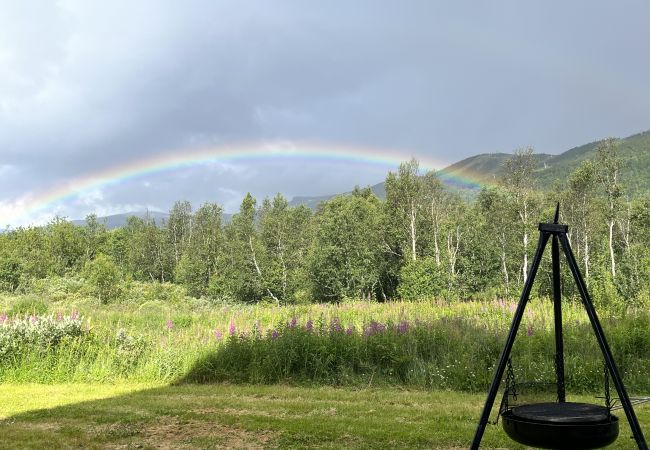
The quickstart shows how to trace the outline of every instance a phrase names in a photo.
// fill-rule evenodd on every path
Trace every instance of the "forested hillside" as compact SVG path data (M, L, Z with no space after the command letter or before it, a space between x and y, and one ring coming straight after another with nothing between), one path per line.
M545 190L535 189L529 179L539 172L540 157L527 150L518 152L500 163L494 186L481 190L472 202L445 188L437 173L421 171L416 160L403 163L397 172L386 175L384 200L367 187L323 202L315 212L303 205L293 207L281 194L260 201L247 194L238 213L226 222L221 205L206 203L195 209L189 202L177 201L162 223L151 217L130 217L125 227L111 230L91 215L82 226L58 218L45 226L14 229L0 236L0 289L12 292L30 292L42 285L42 280L74 280L74 285L96 296L103 303L130 299L132 286L144 283L172 283L192 296L224 301L253 303L263 301L286 304L359 298L384 301L392 299L502 297L516 296L525 278L537 237L537 222L551 220L556 200L562 203L561 221L569 224L571 243L595 297L608 301L647 301L650 283L650 198L631 188L642 175L639 168L626 165L632 151L650 140L647 133L622 141L606 140L592 148L574 149L570 162L581 161L567 176L568 183ZM548 292L548 277L541 276L537 292ZM647 158L637 153L638 162Z
M569 150L557 155L538 154L532 176L539 190L549 190L555 185L566 186L571 173L575 171L583 161L595 158L598 146L605 141L596 141ZM621 178L624 182L627 195L646 194L650 192L650 179L647 175L650 171L650 130L619 140L621 163ZM458 178L466 178L485 183L497 182L503 175L503 164L511 155L502 153L484 154L471 157L454 164L442 170L441 177L451 180Z

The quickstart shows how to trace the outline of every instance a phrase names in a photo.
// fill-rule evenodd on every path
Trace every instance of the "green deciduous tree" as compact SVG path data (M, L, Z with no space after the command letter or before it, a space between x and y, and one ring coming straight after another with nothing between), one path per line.
M116 299L120 293L120 283L122 280L122 275L119 269L109 257L103 254L98 254L94 260L86 262L82 274L87 281L93 294L96 295L100 303L107 303Z
M223 246L223 236L221 224L222 216L222 210L219 205L212 203L206 203L201 206L191 219L191 230L187 230L184 235L187 240L183 245L184 251L176 267L176 280L186 286L189 294L198 297L207 293L210 280L219 272L219 261Z
M359 190L356 195L339 196L322 204L315 217L315 234L309 257L309 273L312 283L312 291L315 299L333 301L337 301L343 298L375 298L380 281L379 260L383 252L381 241L380 212L380 201L374 196L368 196Z
M164 230L160 229L151 217L139 218L131 215L128 219L124 232L124 237L127 243L126 252L127 264L130 272L137 279L144 281L148 280L164 282L172 279L173 258L171 246L166 238Z
M192 235L192 207L190 202L186 201L176 201L169 212L169 216L165 225L168 239L172 245L174 257L174 263L178 264Z
M418 254L419 224L421 212L425 207L426 202L424 192L424 185L419 168L419 162L415 159L411 159L411 161L400 164L397 174L390 171L385 181L386 195L386 203L397 235L404 244L406 251L410 260L417 260Z
M596 175L595 168L592 162L588 161L584 161L570 176L568 182L568 189L565 196L566 200L563 209L563 216L567 217L568 221L572 226L570 230L573 240L576 244L576 254L577 258L581 259L583 264L584 277L588 282L590 275L590 261L591 245L593 230L596 181Z
M520 228L520 232L522 239L522 258L521 269L522 279L525 284L528 274L529 237L534 215L534 193L532 181L532 177L535 166L534 150L530 147L527 148L519 149L514 152L513 156L505 161L501 180L502 184L509 196L509 202L512 206L519 221Z
M597 178L601 185L607 200L606 218L608 230L608 245L610 260L610 268L612 277L616 278L616 260L614 246L614 227L616 223L620 208L620 202L622 194L622 186L620 182L620 172L622 161L619 152L619 144L617 139L609 138L598 144L596 151L597 152L595 164Z
M260 229L260 240L263 250L262 258L258 262L262 267L264 288L267 292L272 293L274 298L283 303L293 300L296 293L304 288L306 280L303 268L306 261L306 256L310 235L310 225L311 211L305 207L290 208L287 201L281 194L277 194L272 201L266 199L263 203L260 213L259 225Z

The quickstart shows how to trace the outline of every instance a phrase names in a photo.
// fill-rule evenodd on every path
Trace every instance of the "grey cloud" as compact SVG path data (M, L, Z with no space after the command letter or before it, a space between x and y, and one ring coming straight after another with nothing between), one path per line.
M546 2L536 5L510 1L484 3L468 2L304 2L292 1L94 2L66 0L59 2L3 2L0 10L0 166L12 166L14 172L2 175L0 201L10 202L28 192L37 192L87 173L175 149L263 140L311 140L356 146L401 148L405 159L415 154L450 163L479 152L508 151L530 143L540 151L553 153L608 135L624 136L647 128L650 115L650 61L644 56L650 33L645 23L650 7L644 2ZM182 195L202 199L199 187L216 189L214 196L233 205L224 190L240 193L250 190L265 195L280 190L288 194L319 194L349 189L351 184L380 182L384 175L368 167L365 178L332 165L333 176L317 169L282 162L272 167L251 163L239 165L255 177L221 176L218 185L190 182L180 174L169 173L165 183L156 175L149 182L158 189L138 190L138 204L167 204ZM130 204L117 188L107 188L98 205ZM213 176L206 168L195 168L194 179Z

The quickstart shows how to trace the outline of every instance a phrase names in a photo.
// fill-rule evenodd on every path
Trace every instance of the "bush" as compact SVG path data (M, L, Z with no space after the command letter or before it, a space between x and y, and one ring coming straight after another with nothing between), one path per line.
M447 277L443 267L437 265L434 257L427 257L414 261L409 261L400 271L400 282L398 288L398 293L400 297L406 300L430 299L438 297L444 292L447 284Z
M19 261L12 259L6 259L0 259L0 290L14 293L21 284L22 265Z
M36 298L31 296L21 297L16 301L15 301L10 309L7 313L9 317L18 317L28 315L33 315L37 316L46 314L48 310L48 306L46 302L40 298Z
M91 292L98 297L100 303L107 303L118 298L121 292L120 283L122 279L122 275L119 269L112 260L107 255L99 254L94 260L87 262L84 268L83 273L84 278L88 281Z
M36 349L46 351L55 347L65 338L72 338L82 336L85 332L82 327L82 319L74 312L71 316L64 316L60 314L56 316L39 316L33 315L22 318L10 318L5 315L0 316L0 361L14 360L27 350Z

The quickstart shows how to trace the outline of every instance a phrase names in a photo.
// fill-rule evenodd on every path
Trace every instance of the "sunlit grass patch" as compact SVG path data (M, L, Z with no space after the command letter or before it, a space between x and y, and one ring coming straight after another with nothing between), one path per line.
M434 448L447 449L468 448L486 395L396 388L360 388L304 387L218 384L214 385L151 386L64 385L0 386L0 407L4 418L0 423L0 448L91 448L330 448ZM498 425L487 428L482 448L524 449L508 439ZM629 430L621 413L621 436L611 449L630 449ZM636 410L643 428L650 427L650 408L639 406ZM593 396L580 396L575 400L594 401Z

